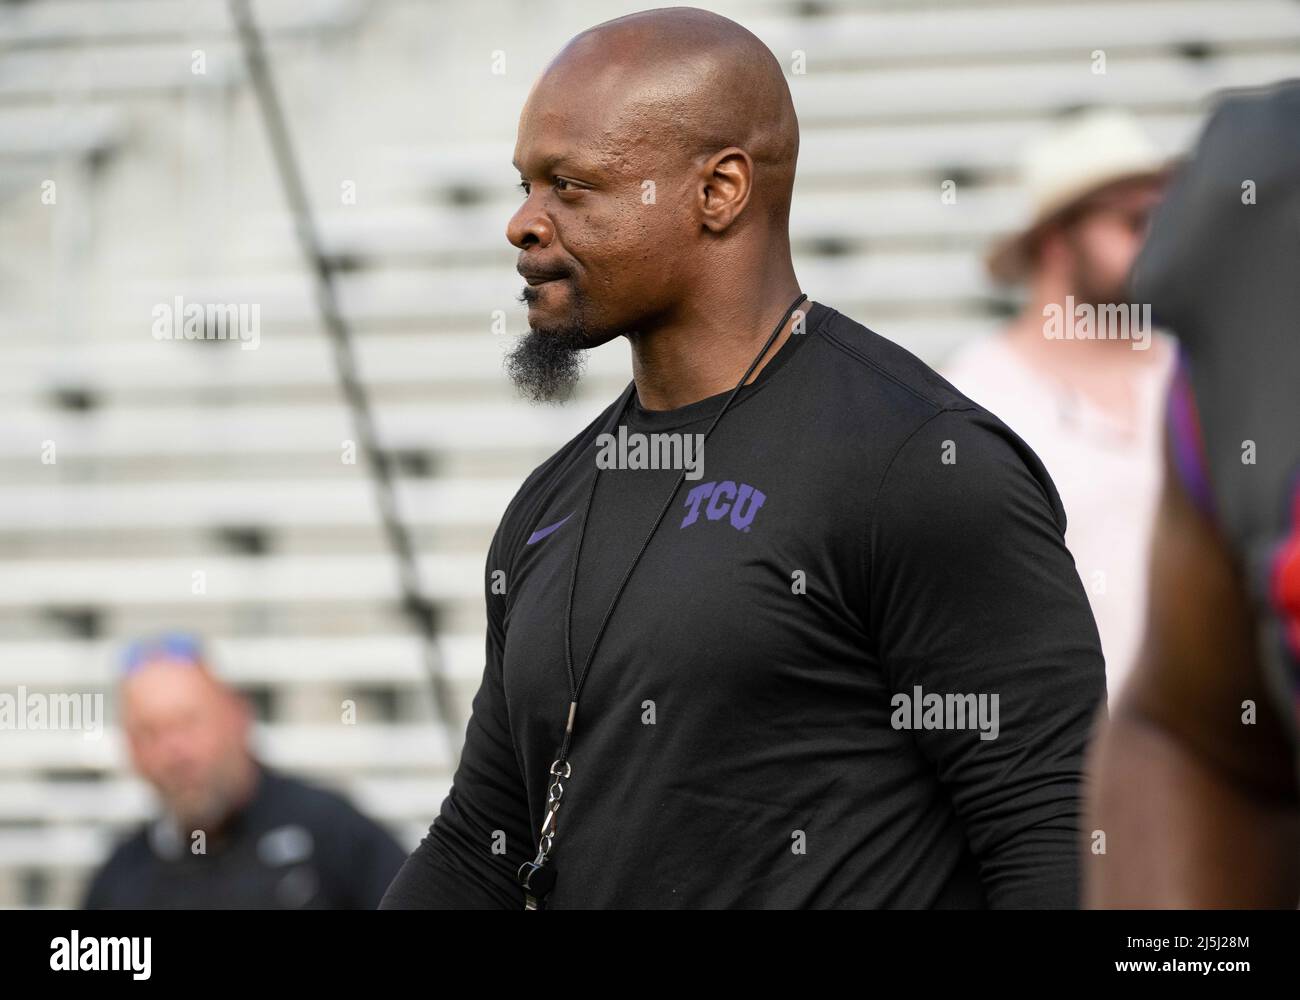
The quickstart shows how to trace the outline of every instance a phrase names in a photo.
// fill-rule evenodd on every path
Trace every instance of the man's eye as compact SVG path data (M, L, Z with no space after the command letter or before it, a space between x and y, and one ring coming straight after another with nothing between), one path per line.
M560 192L576 191L580 189L572 182L564 178L553 178L552 185L553 189ZM521 180L516 187L526 196L531 193L531 187L529 182Z

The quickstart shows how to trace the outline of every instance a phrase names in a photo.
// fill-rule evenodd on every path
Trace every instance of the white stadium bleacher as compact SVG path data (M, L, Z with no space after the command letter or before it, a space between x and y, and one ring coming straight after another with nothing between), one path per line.
M355 436L224 0L35 0L0 5L0 690L106 693L110 721L105 734L0 731L0 907L76 905L89 873L117 836L152 813L150 793L129 771L111 708L115 658L128 637L158 629L196 629L207 637L219 672L250 695L259 712L257 747L267 760L345 791L413 847L447 790L459 737L438 723L417 640L398 608L397 570L384 544L364 460L342 457ZM566 407L534 407L516 399L502 372L502 354L525 320L504 226L514 207L513 130L528 87L549 56L582 27L650 4L576 0L554 7L504 0L462 5L396 0L261 0L255 3L328 255L340 264L339 290L383 445L398 455L399 505L418 545L423 584L438 613L439 655L463 722L482 667L484 555L497 521L525 474L604 406L630 377L625 344L595 351L578 397ZM995 328L1008 303L980 266L989 239L1014 225L1026 203L1013 174L1019 146L1063 112L1098 103L1129 107L1171 157L1188 148L1215 91L1294 76L1300 67L1300 4L1287 0L878 0L731 0L705 5L750 26L785 64L804 132L791 225L796 267L806 291L935 362L956 346ZM175 301L256 304L261 322L258 348L152 337L152 309ZM341 703L358 704L356 724L340 722ZM956 202L940 200L943 181L956 181Z

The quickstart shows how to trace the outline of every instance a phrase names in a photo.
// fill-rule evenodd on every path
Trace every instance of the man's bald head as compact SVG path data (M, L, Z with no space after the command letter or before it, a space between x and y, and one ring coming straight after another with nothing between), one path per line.
M751 32L725 17L696 8L678 7L640 12L603 23L575 37L552 62L538 84L578 88L575 92L607 96L603 109L610 123L611 141L639 142L692 159L705 158L731 145L747 151L761 175L753 198L777 210L788 212L799 142L797 117L783 72L773 53Z
M243 699L214 676L200 658L150 650L130 671L121 684L122 721L135 769L155 788L171 815L192 829L220 822L245 792L251 766L248 745L250 714Z
M756 255L789 257L788 219L798 148L798 123L782 69L772 53L749 31L722 16L691 8L667 8L628 15L587 30L569 42L535 83L521 115L515 159L528 198L508 226L508 238L522 251L518 267L531 286L525 292L532 332L512 356L512 374L525 390L545 399L575 380L581 350L642 329L730 280L737 280Z

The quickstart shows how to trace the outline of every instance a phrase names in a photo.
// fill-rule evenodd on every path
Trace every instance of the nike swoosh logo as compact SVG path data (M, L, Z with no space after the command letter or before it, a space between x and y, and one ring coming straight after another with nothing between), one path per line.
M542 540L557 530L572 517L572 513L566 517L552 525L540 529L532 533L526 543L527 545L531 545Z

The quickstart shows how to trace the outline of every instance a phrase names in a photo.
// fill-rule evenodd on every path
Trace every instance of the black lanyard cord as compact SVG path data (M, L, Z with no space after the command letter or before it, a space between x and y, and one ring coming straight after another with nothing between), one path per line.
M672 505L685 479L686 469L682 471L621 580L600 623L580 676L574 677L572 650L572 611L582 546L599 476L599 468L593 475L579 530L576 549L570 577L565 616L565 655L572 696L570 714L558 759L564 762L570 748L573 722L580 693L593 662L599 645L618 602L633 572ZM721 407L705 432L701 444L705 443L731 404L770 349L794 311L808 297L802 292L787 309L760 351ZM630 394L620 419L633 398Z
M574 676L572 651L572 611L582 547L599 477L599 467L594 472L581 519L571 571L565 611L565 664L570 684L571 700L563 737L556 759L551 766L546 815L541 831L537 856L531 864L527 862L519 869L518 878L526 893L526 909L539 909L554 882L553 867L545 872L555 833L555 819L563 792L562 780L571 777L569 758L579 697L601 641L619 600L632 574L672 505L686 477L686 469L682 471L617 587L602 619L580 675ZM703 436L701 444L705 443L732 403L769 351L793 313L808 296L801 292L784 313L762 348L715 416ZM630 393L619 416L620 421L633 397Z

